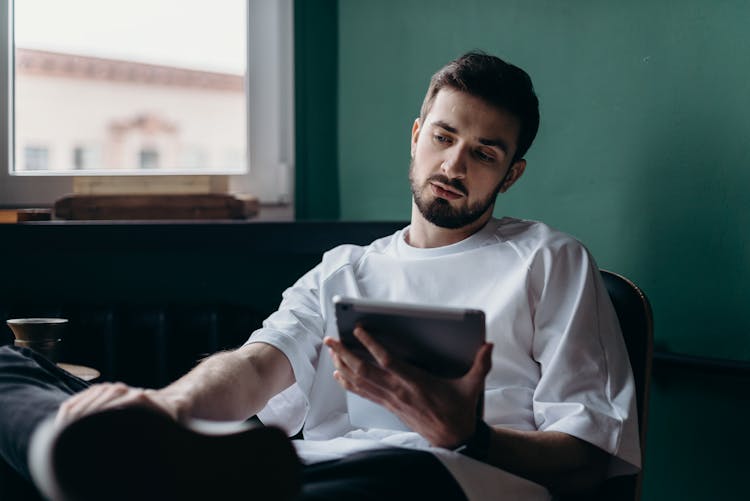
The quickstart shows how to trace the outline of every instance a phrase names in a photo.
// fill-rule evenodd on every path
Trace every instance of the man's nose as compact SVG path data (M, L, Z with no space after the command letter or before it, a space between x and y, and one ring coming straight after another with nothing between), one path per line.
M441 169L448 178L462 178L466 176L468 150L458 145L446 153L447 155L442 164Z

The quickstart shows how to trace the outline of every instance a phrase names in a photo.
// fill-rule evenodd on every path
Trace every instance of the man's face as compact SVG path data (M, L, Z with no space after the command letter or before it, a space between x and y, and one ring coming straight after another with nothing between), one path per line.
M439 90L423 123L417 119L413 125L411 153L412 157L409 175L415 204L424 218L436 226L453 229L468 226L484 216L489 217L494 207L496 195L507 190L521 175L525 167L524 159L511 164L516 149L520 126L517 118L504 110L492 106L477 97L449 88Z

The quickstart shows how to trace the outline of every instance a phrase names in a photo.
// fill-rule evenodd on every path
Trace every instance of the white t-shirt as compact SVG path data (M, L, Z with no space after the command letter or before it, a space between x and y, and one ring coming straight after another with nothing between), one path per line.
M302 430L305 440L296 442L302 461L313 462L372 447L399 446L429 449L446 465L470 499L486 499L488 491L514 499L550 499L545 488L457 453L432 447L416 432L354 427L349 420L346 392L334 381L332 360L322 344L323 336L338 337L332 300L335 295L480 309L485 311L488 341L493 342L492 368L485 381L484 418L489 425L524 430L551 430L564 432L594 444L613 455L610 475L635 472L640 465L634 382L618 322L595 262L579 242L538 222L505 218L490 220L484 228L463 241L443 247L423 249L405 243L408 227L367 246L342 245L326 253L321 263L284 292L281 305L247 341L269 343L284 352L293 367L296 383L270 400L259 416L264 423L279 425L291 435Z

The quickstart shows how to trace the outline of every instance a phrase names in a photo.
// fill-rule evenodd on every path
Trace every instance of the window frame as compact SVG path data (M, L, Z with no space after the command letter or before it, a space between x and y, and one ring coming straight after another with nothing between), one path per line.
M294 83L293 0L247 0L247 70L246 87L247 173L228 176L229 192L254 194L263 203L292 205L294 197ZM14 158L14 65L13 0L0 0L0 68L0 207L17 207L52 206L56 200L73 191L73 182L76 177L91 177L85 170L75 174L41 173L12 173ZM148 175L188 177L182 174L170 174L154 170L139 175ZM111 176L122 176L117 171ZM206 172L195 176L207 176Z

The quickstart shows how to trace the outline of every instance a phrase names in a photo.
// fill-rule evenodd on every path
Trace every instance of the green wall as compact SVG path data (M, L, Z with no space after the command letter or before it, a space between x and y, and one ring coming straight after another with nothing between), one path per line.
M297 0L294 5L295 93L296 172L295 179L295 216L297 220L316 219L337 219L339 215L339 195L336 130L337 126L337 84L338 70L337 65L338 21L336 0Z
M335 103L327 109L330 127L302 127L306 142L313 139L331 146L325 157L297 166L306 176L317 175L320 189L304 196L337 199L336 211L297 210L300 218L338 217L344 220L407 220L411 203L407 182L409 132L432 73L449 60L475 47L493 53L525 68L533 78L542 105L540 134L527 157L529 164L523 179L498 201L496 214L542 220L585 241L602 267L621 272L635 280L649 295L655 312L657 351L750 361L750 320L745 313L750 275L750 197L745 192L750 184L750 152L745 146L750 130L750 2L739 0L569 0L383 0L297 1L297 7L337 19L337 31L309 41L305 51L335 62L336 71L318 77L336 85L311 85L298 79L306 98ZM746 497L744 475L750 441L735 424L750 410L748 377L662 365L655 367L652 389L644 499L734 499ZM330 51L330 37L335 37L336 52Z
M750 129L750 39L747 35L750 2L690 0L583 1L405 0L382 1L346 0L339 2L338 87L338 160L342 219L409 219L410 196L406 179L409 133L431 74L451 58L478 47L524 67L533 78L541 103L541 127L523 179L498 201L497 214L542 220L576 236L589 246L601 265L629 275L649 293L657 316L659 347L681 353L750 360L750 318L745 314L750 272L750 203L750 150L745 146Z

